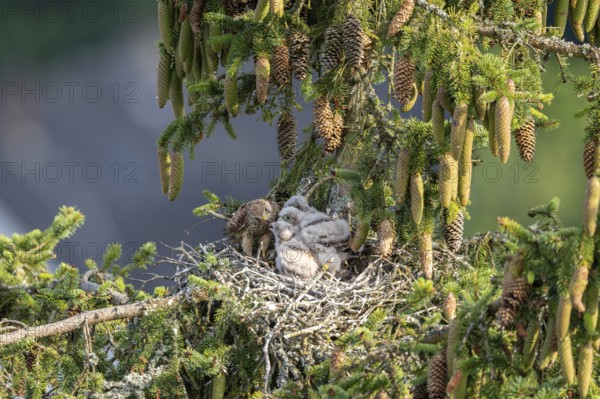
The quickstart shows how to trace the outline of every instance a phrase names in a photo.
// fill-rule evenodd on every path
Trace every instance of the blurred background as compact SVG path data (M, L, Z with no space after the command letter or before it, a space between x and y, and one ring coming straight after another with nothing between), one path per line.
M59 247L56 262L82 263L83 258L99 259L108 242L121 242L127 257L147 240L174 246L183 241L193 243L221 238L225 222L218 220L201 220L192 215L192 209L206 201L200 193L204 189L245 200L264 195L278 170L275 128L264 123L255 116L235 119L238 140L231 140L221 127L197 147L194 160L186 159L185 182L181 194L172 204L160 192L155 141L173 117L170 104L160 111L155 98L155 79L158 33L155 2L141 0L60 2L7 0L0 5L0 66L0 234L22 233L35 228L46 228L61 205L74 205L85 213L87 221L77 234ZM552 56L546 67L545 88L556 97L543 111L562 122L560 128L547 132L538 130L536 155L530 164L522 163L515 147L507 164L503 166L485 150L481 151L482 163L474 169L471 218L466 224L466 234L495 229L497 216L509 216L527 224L527 210L556 196L562 199L561 218L568 226L581 224L585 180L581 159L585 120L573 117L586 103L585 98L577 98L569 84L561 86L558 66ZM588 73L587 64L573 59L571 72L576 75ZM302 128L310 124L311 108L297 115ZM416 105L412 113L420 116L420 108Z

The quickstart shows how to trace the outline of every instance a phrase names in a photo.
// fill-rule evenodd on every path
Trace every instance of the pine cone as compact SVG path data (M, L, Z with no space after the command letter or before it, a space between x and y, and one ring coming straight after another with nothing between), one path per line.
M514 318L528 298L531 288L526 279L521 277L512 280L511 285L502 293L500 309L497 314L497 318L502 326L506 327L514 321Z
M444 144L445 130L445 123L444 110L437 99L435 99L432 104L432 115L431 119L432 125L432 131L434 139L437 144L441 146Z
M267 98L269 82L270 72L270 64L268 58L264 56L260 56L257 60L255 65L256 87L256 95L258 103L262 104L266 102Z
M444 303L443 310L444 316L448 322L450 322L455 318L457 306L457 300L453 293L450 292L446 297Z
M338 66L342 59L344 42L342 31L336 27L330 27L325 30L324 37L324 47L322 59L322 64L325 70L331 70Z
M164 0L159 0L158 3L158 20L160 35L162 42L169 53L172 54L174 49L175 43L175 38L173 32L174 18L175 16L173 7L170 1Z
M468 105L464 102L461 101L455 108L452 119L451 138L450 136L451 148L451 153L454 159L458 161L460 158L462 152L462 148L465 140L467 124Z
M356 16L350 15L345 19L343 26L343 39L347 62L348 66L351 70L355 70L364 64L366 36L360 20Z
M24 355L25 364L28 371L30 372L32 371L36 361L37 357L35 349L32 349L25 352Z
M327 142L335 136L334 128L333 123L333 113L331 109L329 101L326 96L322 96L314 101L313 108L313 117L316 130L319 135Z
M425 278L430 280L433 276L433 254L432 237L431 233L424 232L419 234L419 242L420 264L422 272Z
M597 169L599 165L598 139L592 139L586 143L584 148L583 155L583 161L585 174L588 179L595 175Z
M172 150L170 154L171 164L171 171L170 175L169 184L168 195L169 201L173 201L178 195L182 187L184 175L184 162L183 155L181 151Z
M239 109L239 96L237 82L237 76L232 76L226 72L224 82L224 98L225 104L230 116L234 117L238 115Z
M178 43L179 49L179 53L181 60L185 63L189 59L193 59L194 51L194 46L195 42L194 33L192 30L190 23L188 19L187 19L181 24Z
M394 98L402 104L409 103L413 95L413 88L415 67L412 61L407 57L402 57L397 60L394 69L394 82L393 80Z
M304 80L308 74L309 70L310 40L307 35L300 31L296 30L290 36L289 40L290 66L294 77L298 80Z
M509 156L510 150L511 127L512 115L510 100L504 96L498 99L495 108L495 134L498 145L498 151L500 160L504 165L507 161Z
M585 312L586 308L583 299L584 294L588 285L589 274L589 270L587 266L584 265L577 268L573 274L570 282L569 291L571 299L572 304L575 309L581 313Z
M267 16L269 13L270 5L270 1L268 0L258 0L255 10L254 17L254 22L259 23L263 21Z
M396 236L396 232L394 224L390 220L386 218L381 221L379 225L377 234L378 242L377 242L379 253L382 257L387 257L391 255L393 251L394 247L394 243Z
M423 180L420 172L416 171L411 175L410 180L411 211L412 217L415 225L419 225L421 221L423 215L424 203L424 189Z
M447 247L453 252L458 252L461 246L463 238L464 226L464 216L462 211L459 211L454 220L448 224L447 218L445 219L446 223L444 227L444 237Z
M332 136L327 139L325 149L328 152L332 152L339 148L342 143L342 136L344 125L344 120L341 112L337 111L333 115L331 122L332 128Z
M368 236L370 229L370 225L368 221L359 218L356 228L356 230L350 242L350 247L353 252L358 252L366 240Z
M424 122L429 122L432 118L432 108L433 102L435 98L435 94L433 90L433 76L434 74L432 70L428 70L425 74L424 79L422 101L422 114Z
M535 130L535 122L532 118L528 118L524 124L515 131L515 141L518 148L521 159L526 162L530 162L534 156L535 150L536 141Z
M475 127L474 121L472 119L468 119L464 144L463 145L463 149L459 165L459 171L458 194L459 201L462 206L467 206L470 197L470 193L472 176L472 154L474 137Z
M285 43L275 48L272 57L272 63L274 67L274 73L275 81L280 85L286 85L289 81L290 76L289 53L289 49Z
M202 31L202 21L205 8L207 0L194 0L194 3L190 11L188 16L190 24L192 31L196 34L200 34ZM227 14L227 9L228 3L239 3L235 0L230 0L225 2L225 9ZM230 16L234 16L233 14Z
M157 71L157 96L159 108L163 109L169 98L169 91L171 68L171 57L168 53L163 44L159 45L159 61Z
M440 160L439 177L438 185L439 185L440 204L445 208L449 207L454 196L458 189L458 162L448 153L442 155Z
M400 204L404 202L406 197L406 193L407 193L410 174L410 152L404 148L399 151L398 156L396 170L395 187L396 201Z
M429 399L429 395L427 389L427 383L423 383L418 385L412 386L410 391L413 399Z
M451 113L452 115L454 112L454 107L446 89L445 86L440 86L436 94L436 98L440 106L445 110Z
M498 142L496 132L496 103L490 103L488 111L486 114L487 118L486 128L488 132L488 140L490 151L493 156L498 157L499 155Z
M578 374L578 390L580 398L585 398L587 395L592 377L593 368L594 352L591 342L589 342L579 351Z
M446 355L445 350L443 350L434 355L429 361L428 367L427 390L430 399L446 399L447 374Z
M280 157L282 161L287 161L294 155L296 144L296 121L292 114L285 112L279 119L277 127L277 140Z
M171 171L170 160L169 152L167 146L159 145L157 149L157 155L159 166L159 170L162 194L168 194L170 175Z
M184 102L182 85L182 81L177 73L171 72L171 79L169 87L169 95L171 102L172 107L175 118L181 118L184 114Z
M415 4L415 0L404 0L402 5L391 21L388 27L387 35L387 39L391 39L395 37L400 31L403 26L407 23L411 16L413 12Z
M574 360L572 350L572 344L570 336L566 336L566 337L558 342L558 354L559 362L565 378L566 383L569 385L573 384L575 380L575 371Z
M600 203L600 177L594 176L588 179L585 197L584 212L584 234L590 237L594 236L596 229L598 211Z

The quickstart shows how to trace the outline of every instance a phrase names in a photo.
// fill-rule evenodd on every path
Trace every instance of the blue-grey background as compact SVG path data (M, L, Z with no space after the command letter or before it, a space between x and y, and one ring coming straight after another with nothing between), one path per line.
M127 255L147 240L176 246L182 240L191 243L221 238L224 223L220 220L204 221L192 215L192 209L203 203L202 189L243 199L251 199L265 194L278 161L274 128L258 120L256 116L240 118L235 122L239 138L233 142L220 126L213 136L200 142L193 161L186 159L185 182L179 198L172 204L161 194L155 155L155 140L173 117L169 105L160 111L155 100L155 77L158 33L155 1L0 1L0 163L0 235L47 227L60 205L75 205L87 215L86 223L75 236L60 246L57 260L78 264L86 257L98 259L108 242L122 242ZM483 164L475 168L470 221L466 225L467 234L496 228L497 216L509 216L525 223L527 209L556 196L562 197L562 218L569 225L580 225L585 181L581 165L582 136L586 121L574 119L574 114L585 105L585 98L576 98L569 85L556 86L559 70L553 60L547 66L545 86L557 96L544 111L563 122L561 128L550 132L538 132L538 146L534 162L528 165L520 161L515 147L507 165L501 165L482 150ZM310 122L310 109L297 115L302 128ZM587 74L586 64L573 61L573 73ZM412 113L421 114L418 105Z

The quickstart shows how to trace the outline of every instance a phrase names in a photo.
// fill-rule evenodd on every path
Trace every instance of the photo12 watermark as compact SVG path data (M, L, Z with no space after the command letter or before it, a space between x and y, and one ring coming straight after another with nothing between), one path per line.
M103 181L109 181L116 184L132 184L140 182L139 176L140 168L136 162L115 162L105 165L95 162L64 161L66 162L0 162L0 176L2 184L15 183L27 184L36 183L64 183L73 184L82 182L91 184Z
M255 183L266 180L271 181L279 175L280 169L280 162L274 162L202 162L200 166L202 183L212 182L227 183Z
M97 82L79 82L75 81L57 82L47 82L3 81L0 86L0 103L16 102L25 103L48 103L53 104L63 102L72 103L98 103L104 99L115 103L130 104L135 104L139 103L139 85L134 82L113 82L109 84L104 84Z

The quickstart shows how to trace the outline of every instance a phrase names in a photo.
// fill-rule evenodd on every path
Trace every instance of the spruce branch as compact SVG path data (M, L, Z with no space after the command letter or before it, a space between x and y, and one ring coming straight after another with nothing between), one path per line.
M583 44L579 45L562 39L557 37L548 37L536 35L530 32L522 31L516 32L513 28L517 25L514 23L505 23L504 26L497 26L488 21L478 24L476 32L483 36L511 43L520 43L527 44L536 49L546 52L551 52L568 56L582 58L589 61L600 62L600 49L588 44ZM444 20L450 20L450 16L442 9L424 0L416 0L416 5Z

